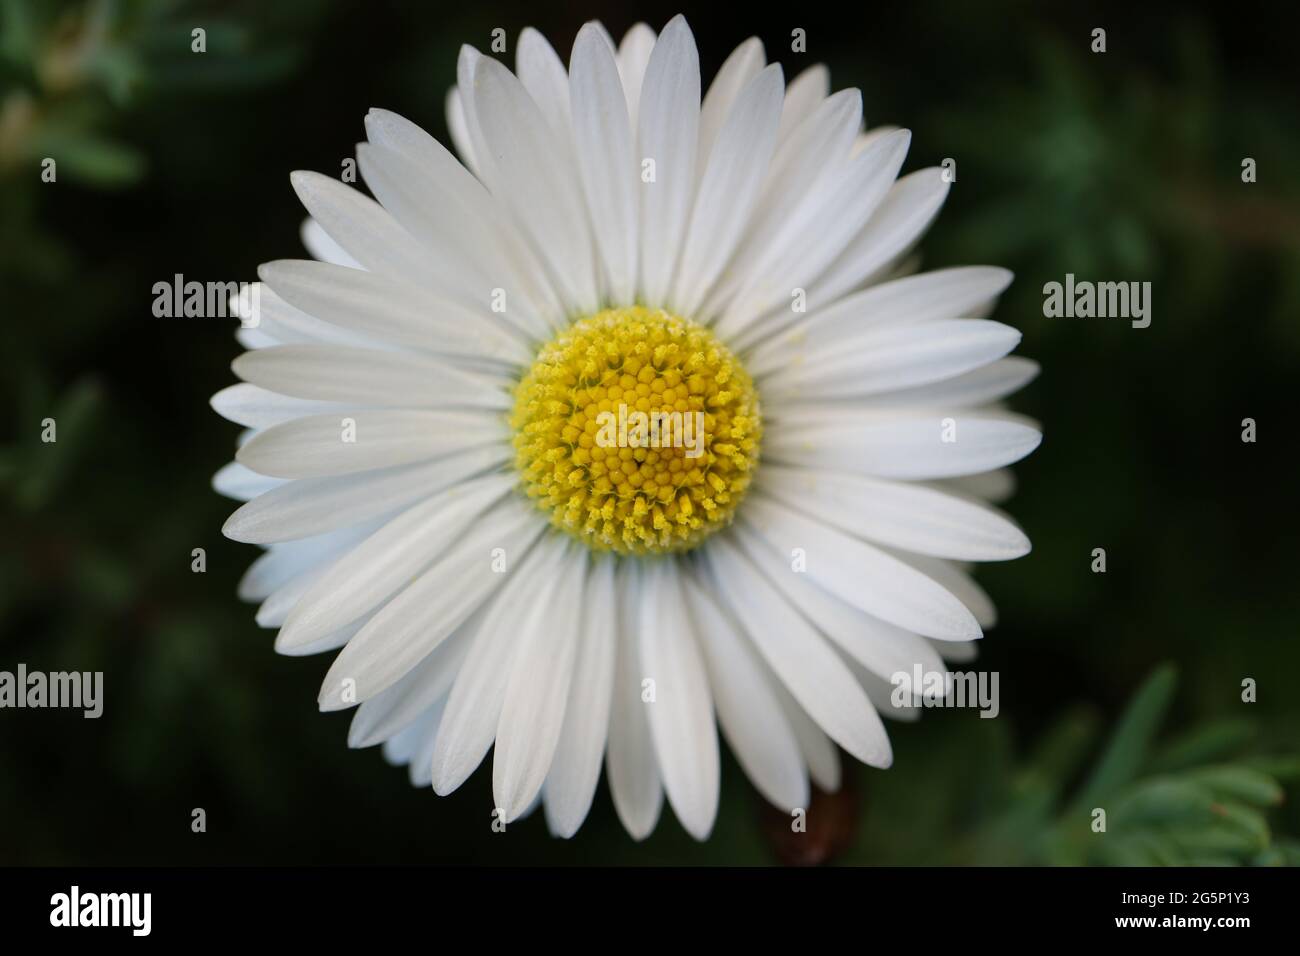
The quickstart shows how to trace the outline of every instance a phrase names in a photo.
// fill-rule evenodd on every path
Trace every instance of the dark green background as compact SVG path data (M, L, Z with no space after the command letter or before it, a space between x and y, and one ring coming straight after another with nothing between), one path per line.
M0 863L416 862L729 863L835 859L850 863L1295 862L1299 669L1294 436L1300 321L1300 215L1294 46L1284 4L1058 6L1023 3L788 5L776 12L727 4L139 3L97 4L103 32L74 5L0 0L0 258L4 424L0 452L0 668L104 670L105 715L0 710ZM372 105L396 110L445 138L442 104L462 42L486 48L497 25L514 41L523 25L538 25L565 57L581 22L599 16L617 37L639 18L657 28L680 9L696 31L706 80L737 43L757 33L790 77L812 61L829 64L835 87L860 86L869 123L898 123L915 131L907 171L955 157L959 178L924 248L926 266L999 263L1018 275L994 317L1024 330L1021 350L1045 369L1014 405L1045 423L1044 445L1017 469L1021 490L1008 506L1035 542L1030 557L980 571L1001 612L979 666L1001 672L1001 719L950 710L891 727L897 762L888 773L858 768L847 797L814 805L817 830L794 851L729 757L714 838L695 845L666 810L654 836L637 846L619 828L603 784L590 819L573 842L551 840L540 817L491 833L487 764L450 799L415 790L375 752L346 749L347 715L318 715L314 702L325 660L280 658L233 591L256 549L226 541L218 529L234 505L209 490L210 475L231 456L236 430L207 407L239 350L228 327L210 320L152 318L152 283L171 279L252 280L258 262L301 255L290 169L340 170ZM1042 285L1070 272L1087 279L1152 281L1154 323L1042 318ZM1087 832L1087 806L1121 808L1105 838ZM1111 745L1125 702L1165 662ZM41 157L59 158L58 183L39 182ZM208 29L209 53L189 53L189 30ZM808 30L808 54L789 53L792 28ZM38 441L44 417L58 419L58 444ZM1107 548L1109 572L1089 572L1092 548ZM1088 52L1095 26L1108 29L1108 53ZM190 833L191 808L207 809L208 833ZM208 573L190 573L192 548L207 548ZM1239 701L1244 677L1259 681L1258 703ZM1240 441L1242 418L1258 420L1258 443ZM1258 183L1240 181L1244 156L1258 160Z

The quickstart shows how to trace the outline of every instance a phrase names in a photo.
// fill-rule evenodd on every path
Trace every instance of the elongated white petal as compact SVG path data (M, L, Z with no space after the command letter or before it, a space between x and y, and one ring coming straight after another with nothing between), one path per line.
M237 596L244 601L262 601L275 591L295 578L316 568L326 566L377 530L378 523L373 521L295 541L273 545L249 566L238 585Z
M433 790L442 796L456 790L482 761L494 739L507 690L513 660L520 644L547 630L547 605L541 593L550 581L563 544L555 538L544 539L535 560L518 563L500 596L491 604L450 693L431 760Z
M599 303L591 233L581 193L570 167L566 167L558 138L543 118L531 96L504 66L484 57L475 65L475 108L483 136L499 178L494 181L494 193L512 208L517 224L531 237L534 249L546 264L566 306L574 312L593 312Z
M719 791L719 754L709 686L692 621L687 613L676 564L669 561L648 562L643 577L644 591L640 607L639 659L644 680L654 680L655 696L646 711L662 780L669 801L686 831L698 840L706 839L715 820Z
M569 80L577 157L588 207L591 212L597 246L614 302L631 303L635 294L637 262L637 166L634 160L632 133L615 58L601 35L589 24L580 32L574 46Z
M535 542L544 527L523 503L508 497L475 523L471 531L448 546L432 565L375 612L369 623L361 629L332 667L324 683L320 701L323 710L348 705L343 695L342 678L352 678L357 695L371 696L392 685L434 649L471 621L474 615L500 595L512 571L528 559Z
M735 299L717 325L719 330L735 337L738 346L750 345L756 329L765 327L753 317L769 315L776 309L780 318L771 324L789 324L800 317L794 308L793 290L817 290L823 275L845 248L846 244L880 213L910 144L910 132L901 131L886 137L850 161L845 171L817 191L815 200L801 204L785 232L783 243L770 246L756 268L760 278ZM807 297L815 305L823 300L813 292Z
M663 794L646 712L648 704L643 701L642 677L636 639L639 603L642 599L640 564L633 561L622 561L619 566L616 580L621 625L616 633L616 658L606 763L607 776L613 801L618 817L634 840L643 840L653 831L661 812Z
M361 271L305 260L288 260L263 264L258 275L278 294L293 305L329 323L389 342L438 354L493 361L508 365L530 361L532 355L524 342L493 319L487 302L477 311L404 282Z
M392 407L478 408L504 410L510 407L506 381L461 371L450 364L419 355L322 345L285 345L247 353L234 360L233 371L245 381L279 393L310 400Z
M385 276L417 283L425 273L427 256L418 244L379 203L336 179L311 171L294 171L290 177L291 185L312 217L343 251L363 269Z
M248 501L268 492L284 484L283 480L261 475L234 461L223 466L213 477L212 482L213 489L224 496L241 501Z
M509 823L527 809L540 792L552 762L562 732L577 652L588 554L585 547L573 542L551 570L559 582L547 595L548 616L562 626L535 629L522 635L513 660L497 730L493 762L493 793L496 807L502 809L504 822Z
M814 402L866 396L943 381L996 361L1014 349L1021 339L1019 331L996 322L971 319L958 319L885 328L844 342L838 356L815 364L790 367L786 373L776 372L764 385L764 397L774 402L789 401Z
M646 23L637 23L628 30L619 46L617 60L632 130L636 130L642 87L647 65L656 41L656 34Z
M445 112L448 128L452 141L463 164L478 177L482 179L467 122L464 104L457 87L451 87L445 99Z
M400 680L379 694L365 701L356 711L349 729L348 746L360 749L381 743L399 732L447 695L468 650L473 634L472 620L459 628L455 634L439 645Z
M395 512L437 492L505 464L510 456L505 444L474 447L439 460L378 471L295 481L272 488L234 512L223 527L223 533L232 539L252 543L268 543L296 539L347 526Z
M807 772L798 741L759 659L733 622L691 576L683 575L690 610L706 664L720 727L743 769L765 799L786 812L807 807L809 795Z
M699 178L703 176L712 155L714 143L727 120L737 99L766 66L764 46L757 37L751 37L738 45L723 63L709 86L700 108L699 137L697 151L696 173Z
M786 600L773 592L769 583L726 537L716 537L707 548L711 579L760 652L797 701L831 738L864 763L884 768L892 763L892 752L883 726L863 691L844 663L812 626Z
M532 27L525 27L521 32L516 48L516 76L535 102L563 148L570 149L573 128L569 94L569 76L559 55L541 33ZM608 44L602 37L599 42L608 50Z
M970 413L900 415L894 417L857 416L861 421L852 424L832 420L828 424L787 428L772 427L764 435L764 455L770 460L786 464L855 472L881 477L911 480L957 477L1003 467L1029 455L1041 441L1041 431L1026 423Z
M814 64L797 75L787 86L778 138L779 143L793 134L801 122L817 108L830 94L830 77L828 68L823 64Z
M351 268L364 268L339 245L323 228L318 222L309 216L303 222L300 228L300 237L309 254L317 260Z
M249 383L240 383L223 389L215 394L210 401L211 407L224 418L248 428L264 429L305 416L327 412L341 412L350 407L341 403L326 403L281 395Z
M261 473L286 478L307 478L346 474L425 461L473 447L499 443L505 439L505 427L499 416L486 412L364 409L342 414L314 415L279 424L258 433L239 449L235 460Z
M717 137L699 187L686 238L676 288L671 300L684 313L694 315L737 245L756 204L773 153L782 100L782 73L778 64L766 67L746 88L737 99Z
M860 232L818 279L814 288L808 291L809 310L823 307L867 280L875 273L901 257L930 225L946 197L950 185L938 167L916 171L899 179ZM866 149L874 149L878 145L872 142Z
M868 400L869 406L874 409L895 408L966 409L996 402L1014 393L1037 377L1041 367L1035 361L1017 356L1010 356L971 371L942 381L870 396Z
M584 608L579 620L580 634L574 675L565 712L564 725L544 786L545 812L549 829L556 835L567 838L575 833L587 815L598 784L603 754L608 738L618 624L615 584L615 560L597 557L594 561L585 589Z
M778 503L766 495L756 495L745 502L744 519L761 534L783 559L801 551L807 563L806 575L828 592L863 612L908 631L931 637L954 640L973 639L981 635L978 623L962 603L932 579L881 550Z
M788 506L864 539L923 554L968 561L1009 560L1029 552L1031 542L1009 517L983 504L924 485L886 480L837 472L766 465L762 473L762 489Z
M509 490L512 478L496 474L450 488L393 518L334 565L293 610L286 623L280 640L290 643L304 643L344 625L369 612L411 581L413 576L431 564L486 509ZM345 655L352 656L360 642L353 641ZM369 697L383 687L365 688Z
M848 147L861 123L861 96L858 90L843 90L822 103L800 123L796 134L778 143L752 220L746 227L744 237L724 275L701 307L700 316L706 319L726 310L742 292L748 301L756 285L770 281L765 273L784 256L788 255L797 233L822 204L834 177L843 177L848 160Z
M736 526L737 539L744 543L747 556L773 581L779 591L823 634L863 667L885 679L900 671L909 671L916 662L937 666L940 659L923 639L915 634L864 612L857 606L847 602L812 580L810 574L793 571L789 554L778 551L769 541L756 533L744 522Z
M935 271L885 282L841 299L830 306L811 310L803 320L756 346L748 357L747 366L753 375L760 376L790 365L812 365L838 353L842 340L871 329L902 323L921 323L968 316L979 306L992 300L1006 288L1013 276L1007 270L989 267L961 267Z
M782 711L798 742L802 756L813 782L825 792L834 792L839 789L841 781L841 765L837 746L808 714L766 664L765 669L772 687L781 705Z
M699 61L694 38L681 15L670 21L657 40L646 69L638 117L637 161L641 164L639 221L641 231L639 276L641 299L653 303L664 303L670 288L695 189L696 148L699 129L700 93ZM646 180L652 168L654 176Z
M321 686L320 709L333 710L373 696L389 687L472 616L502 585L504 572L493 568L494 553L506 555L513 563L523 561L542 527L534 515L522 514L520 503L508 498L480 517L469 532L455 538L454 545L442 540L443 549L430 568L401 590L383 606L338 656ZM375 592L391 586L391 579L373 585ZM420 567L420 558L408 560L407 567ZM358 604L363 603L364 592L351 598Z

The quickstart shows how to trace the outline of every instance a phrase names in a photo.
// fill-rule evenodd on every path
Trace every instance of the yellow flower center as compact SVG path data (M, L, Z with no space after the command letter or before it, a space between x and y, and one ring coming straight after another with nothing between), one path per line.
M707 328L665 311L636 306L605 310L574 323L541 348L535 361L517 385L511 420L518 469L526 492L555 524L597 550L644 555L688 550L729 522L749 483L758 457L761 432L759 402L750 377L736 358Z

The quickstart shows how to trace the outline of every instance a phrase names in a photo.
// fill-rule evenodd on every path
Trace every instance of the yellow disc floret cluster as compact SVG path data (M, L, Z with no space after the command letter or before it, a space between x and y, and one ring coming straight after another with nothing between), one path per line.
M511 420L518 469L527 493L555 524L596 549L642 555L688 550L728 522L748 486L759 454L761 423L758 399L750 377L732 353L707 328L665 311L638 306L606 310L573 323L545 345L517 386Z

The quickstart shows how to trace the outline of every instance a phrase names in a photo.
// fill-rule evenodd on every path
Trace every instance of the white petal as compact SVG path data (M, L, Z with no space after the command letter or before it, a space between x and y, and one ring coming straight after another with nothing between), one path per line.
M813 199L801 205L784 231L782 244L773 246L757 268L761 279L736 298L717 324L720 331L734 335L744 330L746 334L736 338L737 345L748 345L762 325L752 319L779 308L779 323L789 324L800 317L792 308L793 289L821 290L823 275L869 223L885 213L888 202L887 197L910 144L910 132L903 130L886 137L850 161L849 166L816 191ZM809 290L808 302L814 307L828 299Z
M784 430L773 426L764 435L764 455L770 460L799 466L851 471L882 477L912 480L944 478L973 474L1011 464L1032 452L1041 443L1041 431L1019 420L965 413L943 416L930 413L902 414L886 418L861 416L861 422L854 424L831 419L828 424ZM955 440L944 439L955 434Z
M813 782L825 792L834 792L839 789L841 781L841 768L838 748L794 698L779 679L764 665L771 685L781 705L783 713L798 741L801 753Z
M890 554L934 580L964 604L983 628L991 628L996 624L997 616L996 609L990 597L967 572L950 561L886 548Z
M819 521L800 514L764 495L752 495L744 504L745 521L757 530L783 559L801 549L805 557L808 577L843 601L880 620L923 636L960 640L977 638L981 632L973 616L958 599L925 575L882 550L851 537Z
M596 241L609 283L610 294L616 303L630 304L635 295L637 260L637 166L634 160L632 134L616 62L603 37L589 23L578 35L573 51L570 78L574 135L585 194L592 217Z
M584 585L589 553L584 546L572 542L560 560L548 572L555 583L548 593L546 602L550 626L519 634L497 730L493 762L493 793L496 807L501 809L504 822L513 822L533 801L540 792L552 762L563 729L567 702L573 681L584 598Z
M549 326L540 316L558 305L537 259L530 255L490 193L433 138L398 114L372 109L365 119L370 143L358 145L357 156L365 181L396 218L428 247L425 285L482 316L483 320L522 330L533 336L546 335ZM505 292L507 308L503 313L491 311L497 288Z
M795 131L801 122L817 108L830 94L830 77L828 68L823 64L816 64L805 69L787 85L780 127L778 134L778 142L783 141Z
M287 478L308 478L351 473L423 461L484 445L499 443L506 438L504 421L489 412L364 409L343 414L316 415L295 419L259 432L237 451L236 461L264 474Z
M312 171L294 171L290 177L291 185L310 214L343 250L364 269L410 282L418 282L427 267L427 255L416 242L379 203L336 179Z
M521 32L516 49L516 75L541 111L563 148L569 149L573 130L569 93L569 78L562 61L552 46L538 30L526 26ZM602 36L599 41L608 50L608 44Z
M239 582L237 596L244 601L261 601L290 581L317 568L327 566L378 529L378 522L366 522L360 525L341 529L301 540L274 545L251 564Z
M779 404L785 401L815 402L875 395L944 381L989 364L1007 355L1021 340L1020 331L989 320L955 319L924 323L887 326L843 341L838 355L810 364L792 365L771 375L764 383L764 398Z
M769 583L725 536L715 536L706 549L713 583L770 666L798 702L831 738L866 764L886 768L892 761L892 754L884 728L858 682L832 648L786 600L773 593Z
M616 646L619 639L615 584L615 561L611 558L596 558L587 581L584 612L580 625L580 643L561 736L544 786L546 819L552 834L567 838L575 833L587 815L598 784L603 754L608 737Z
M478 167L468 126L464 106L458 88L454 87L448 91L445 103L445 111L448 129L453 143L462 162L468 169L482 180L482 176Z
M458 788L480 763L493 742L505 698L514 656L521 643L532 638L535 632L548 630L547 605L541 598L542 589L552 581L563 544L558 538L546 538L531 559L517 564L502 593L491 604L449 696L431 761L433 788L442 796Z
M753 219L746 229L743 241L700 313L709 318L724 310L741 292L748 292L756 282L766 282L765 271L787 253L796 234L808 217L808 210L815 210L835 179L843 178L848 161L848 147L861 123L861 96L858 90L844 90L820 104L799 126L796 134L777 146Z
M300 237L309 254L317 260L351 268L364 268L350 255L327 233L315 219L307 217L300 228Z
M874 408L906 408L955 409L970 408L996 402L1015 392L1038 376L1040 368L1037 362L1023 357L1011 356L944 381L872 396L869 404Z
M994 503L1000 503L1010 498L1016 490L1015 474L1006 468L958 477L937 483L936 487L941 487Z
M309 415L330 411L343 412L348 407L337 403L325 403L280 395L251 384L240 383L221 390L211 398L210 405L220 415L228 420L252 429L264 429Z
M667 300L695 189L696 148L699 124L700 96L700 76L698 55L693 36L680 14L665 27L655 45L646 70L638 116L637 162L654 161L654 182L639 181L641 238L639 271L641 299L652 306L662 305Z
M494 193L513 210L517 223L532 238L534 251L548 264L551 276L569 310L592 313L598 305L596 271L592 256L592 239L581 193L571 169L565 165L561 142L542 116L531 96L507 69L495 61L482 57L475 66L474 107L484 140L492 156Z
M709 595L689 577L683 576L690 608L706 663L720 727L743 769L765 799L786 812L807 807L809 795L807 773L797 737L785 717L782 704L753 649Z
M648 723L647 704L642 701L642 687L637 645L637 621L642 594L640 562L625 560L619 563L616 582L621 624L615 633L617 648L606 762L606 770L613 801L618 817L634 840L643 840L653 831L662 807L663 794Z
M675 560L647 561L643 576L644 590L640 607L641 628L638 641L642 680L654 680L655 699L645 706L659 769L668 799L684 828L697 840L707 839L716 817L720 783L719 754L709 685L692 622L687 614Z
M356 711L349 729L348 746L354 748L362 748L381 743L398 733L446 696L453 683L473 638L475 621L470 620L440 644L400 680L381 693L363 702Z
M737 46L724 62L710 84L700 109L699 137L697 151L696 175L702 177L711 157L714 143L727 120L737 99L766 66L764 44L756 37L751 37Z
M819 278L814 289L808 290L809 309L819 308L834 301L904 254L932 222L947 195L949 186L940 169L930 168L917 171L899 179L871 218L849 245Z
M233 513L221 530L228 538L249 543L268 543L306 537L389 514L451 486L506 464L510 454L505 444L472 449L436 461L370 472L294 481L269 489Z
M770 464L762 468L762 489L789 506L864 539L923 554L968 561L989 561L1014 559L1030 552L1030 541L1010 517L970 499L956 496L926 485L897 482L837 472L802 469Z
M656 41L656 34L646 23L637 23L628 30L619 46L618 55L618 65L626 100L631 129L636 129L643 82L649 59Z
M411 581L413 577L446 552L447 545L457 540L466 528L511 488L511 477L497 474L449 488L397 516L348 553L308 593L289 616L280 639L287 644L308 642L348 623L369 612ZM361 642L355 640L343 654L351 659ZM384 688L367 687L366 697Z
M695 313L737 245L756 204L773 153L782 100L782 74L779 64L766 67L737 98L716 140L699 187L683 251L683 257L672 302L688 315Z
M812 365L825 357L837 355L842 340L869 329L897 323L920 323L968 316L980 305L992 300L1004 290L1012 279L1012 274L1004 269L989 267L961 267L935 271L886 282L842 299L829 306L808 312L806 319L757 345L747 359L747 367L756 378L791 364Z
M234 461L223 466L213 477L212 482L213 489L224 496L241 501L248 501L284 484L283 480L261 475Z
M304 260L285 260L263 264L258 271L264 282L292 305L325 321L365 335L443 355L466 356L510 365L531 362L532 355L525 342L491 317L488 304L476 311L412 285L372 273Z
M511 406L505 380L464 372L445 362L410 353L388 352L327 345L285 345L247 353L237 358L232 365L235 374L249 383L283 394L311 400L393 407L479 408L505 410Z

